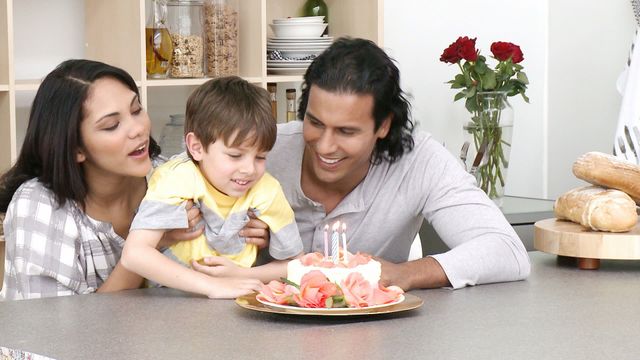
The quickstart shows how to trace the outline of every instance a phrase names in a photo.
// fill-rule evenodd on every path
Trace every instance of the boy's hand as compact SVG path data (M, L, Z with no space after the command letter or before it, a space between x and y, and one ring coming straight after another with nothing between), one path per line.
M260 291L262 284L259 280L246 278L211 278L210 282L211 284L211 291L207 294L209 298L215 299L224 298L232 299L244 295Z
M262 221L258 219L252 211L248 211L248 215L251 219L239 233L239 235L246 238L246 243L256 245L260 249L266 248L269 244L270 236L269 228L267 224Z
M202 222L202 218L200 210L193 205L193 201L188 200L185 207L187 213L189 228L185 229L176 229L165 232L157 247L160 248L168 247L178 242L186 240L192 240L204 233L204 224L197 225Z
M215 277L243 277L242 268L237 265L227 258L219 256L210 256L205 258L201 261L205 264L203 265L196 261L192 261L192 268L197 271Z

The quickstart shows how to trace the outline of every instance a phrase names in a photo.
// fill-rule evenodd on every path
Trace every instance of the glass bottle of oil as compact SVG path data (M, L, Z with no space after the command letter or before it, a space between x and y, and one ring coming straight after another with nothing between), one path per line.
M296 90L294 89L286 89L286 100L287 110L286 114L287 122L293 121L296 120Z
M173 50L172 40L169 32L166 26L167 14L167 0L152 0L152 10L148 18L145 30L146 54L146 70L148 78L166 78L170 67Z

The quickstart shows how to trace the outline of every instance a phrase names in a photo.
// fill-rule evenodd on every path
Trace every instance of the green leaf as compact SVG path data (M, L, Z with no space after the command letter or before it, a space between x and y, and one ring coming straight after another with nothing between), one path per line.
M333 303L332 307L335 308L342 308L347 307L347 305L345 297L342 295L338 296L338 295L332 297L333 299Z
M523 91L521 94L521 95L525 102L529 103L529 99L524 93Z
M332 308L333 306L333 299L332 297L328 297L325 301L325 308Z
M523 72L518 72L516 76L519 81L524 84L529 84L528 78L526 74Z
M465 95L466 98L470 98L475 96L477 91L477 87L476 86L472 86L474 87L469 88Z
M478 110L478 107L476 101L476 97L470 97L472 98L467 98L467 100L465 102L465 106L468 111L472 113Z
M496 74L492 71L487 72L483 77L482 75L482 89L485 90L494 90L497 84L496 78Z
M463 98L465 98L465 93L466 92L462 91L458 93L457 93L454 98L454 101L457 101Z
M300 289L300 286L297 284L285 278L281 277L280 279L283 283L294 286L295 287L298 289Z

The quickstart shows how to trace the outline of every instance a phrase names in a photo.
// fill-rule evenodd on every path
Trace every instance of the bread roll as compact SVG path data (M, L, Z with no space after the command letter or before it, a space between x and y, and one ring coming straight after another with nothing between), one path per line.
M565 219L578 223L595 231L623 232L631 230L637 222L638 218L636 211L636 204L628 195L621 191L612 189L606 189L595 186L586 186L571 190L559 197L555 202L554 211L558 219Z
M608 154L597 152L588 152L578 158L573 165L573 172L575 176L592 184L608 188L617 189L624 192L634 199L636 203L640 204L640 166L617 158Z

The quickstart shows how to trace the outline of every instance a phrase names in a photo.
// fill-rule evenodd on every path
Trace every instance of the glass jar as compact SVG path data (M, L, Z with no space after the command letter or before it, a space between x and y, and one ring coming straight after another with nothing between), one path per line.
M170 116L170 120L163 128L159 141L159 145L161 148L161 154L166 157L169 158L174 155L185 151L185 139L184 128L185 114L174 114Z
M167 25L172 38L173 52L170 73L171 78L195 78L204 76L204 51L203 28L203 5L202 1L172 0L167 3Z
M237 0L206 0L204 4L204 19L206 50L206 74L210 77L218 77L223 76L238 75L239 67L238 53L239 51L239 18L238 11L239 5Z
M293 121L296 120L296 90L294 89L286 89L286 104L287 108L286 117L287 122Z
M147 20L145 31L146 55L146 70L148 78L166 78L169 70L173 50L172 41L168 30L166 26L167 11L166 0L152 0L152 9Z

